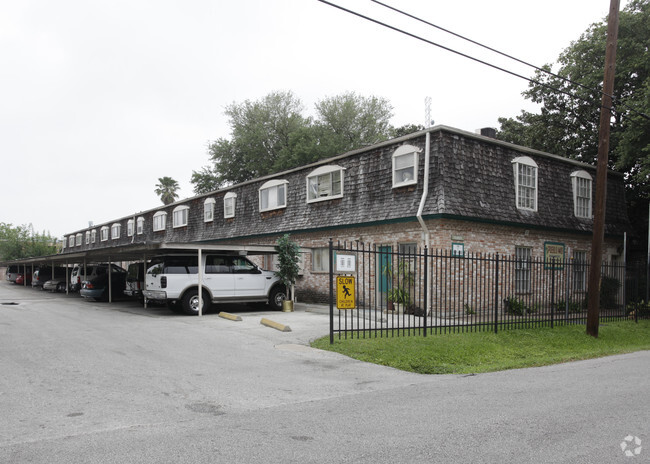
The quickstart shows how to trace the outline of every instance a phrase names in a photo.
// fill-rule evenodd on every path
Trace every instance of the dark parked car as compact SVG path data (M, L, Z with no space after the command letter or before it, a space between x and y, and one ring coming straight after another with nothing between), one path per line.
M109 301L109 293L108 266L99 266L96 270L94 277L92 279L83 281L80 295L84 298L94 300ZM111 299L113 300L123 295L126 285L126 272L120 267L112 269L111 276Z
M42 267L35 271L32 280L32 287L42 287L44 283L50 280L59 280L65 282L66 277L66 267ZM67 272L71 272L68 267Z

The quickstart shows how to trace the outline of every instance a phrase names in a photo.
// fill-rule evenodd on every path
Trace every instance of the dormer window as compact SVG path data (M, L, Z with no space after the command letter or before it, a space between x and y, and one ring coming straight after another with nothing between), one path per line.
M189 210L189 206L183 205L176 207L173 211L173 228L183 227L188 225Z
M571 176L574 206L574 213L576 217L583 218L592 218L592 178L590 174L583 170L572 172Z
M109 232L109 227L107 226L102 226L100 230L100 241L106 241L108 240Z
M119 223L114 223L111 227L111 238L115 240L120 238L121 230L121 224Z
M538 165L529 157L525 156L516 158L512 161L514 177L516 200L516 205L518 209L534 211L537 211L538 175L537 177Z
M333 165L331 166L323 166L311 172L307 177L307 202L314 202L343 197L343 167Z
M128 237L132 237L134 234L134 229L135 223L134 219L129 219L127 222L127 235Z
M143 234L144 230L144 225L145 219L142 217L138 217L136 221L136 234L141 235L139 234Z
M214 198L207 198L204 202L204 222L210 222L214 220L214 212L215 204L216 202Z
M81 246L82 244L82 235L81 233L77 233L75 236L75 245L77 246Z
M411 145L404 145L396 149L392 156L393 189L394 188L415 184L417 184L418 164L418 154L421 150L416 147Z
M235 217L235 209L237 194L233 192L227 192L224 197L224 218L231 218Z
M285 180L271 180L262 185L259 190L259 204L260 212L283 208L286 208L286 186L289 182Z
M165 230L166 226L166 219L167 213L163 211L159 211L153 215L153 230L154 232L158 231L162 231Z
M92 244L94 244L96 241L96 229L92 229L90 234L91 238L90 239Z

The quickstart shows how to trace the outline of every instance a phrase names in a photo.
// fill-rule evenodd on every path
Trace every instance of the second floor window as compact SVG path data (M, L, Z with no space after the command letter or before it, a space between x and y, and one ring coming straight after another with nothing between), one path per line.
M189 210L189 206L179 206L174 209L173 214L173 226L174 228L186 226L188 225Z
M134 221L133 219L129 219L127 223L127 235L128 237L132 237L134 234Z
M585 218L592 218L592 177L585 171L577 171L571 174L574 203L574 213L576 217Z
M271 180L262 185L262 186L259 190L259 207L261 212L277 209L284 208L286 207L286 186L289 182L282 180Z
M106 241L108 240L109 232L109 227L107 226L103 226L100 231L100 240L102 241Z
M117 223L116 223L112 225L111 230L111 238L114 239L118 239L120 238L121 230L121 224Z
M322 166L308 175L307 180L307 202L319 201L342 197L343 193L343 168L336 166Z
M418 160L418 154L420 150L416 147L411 145L404 145L395 150L392 156L393 188L400 187L413 184L417 184Z
M230 218L235 217L235 209L237 194L233 192L228 192L224 197L224 218Z
M210 222L214 220L214 214L215 202L214 198L209 198L205 200L204 205L204 222Z
M167 214L166 212L162 212L158 211L160 212L155 213L153 217L153 231L161 231L165 230L166 226L166 218Z
M136 232L138 235L143 233L144 231L144 221L145 221L143 217L138 217L136 221Z
M530 157L518 157L512 161L515 182L516 206L519 209L537 211L537 174L538 168L536 163Z

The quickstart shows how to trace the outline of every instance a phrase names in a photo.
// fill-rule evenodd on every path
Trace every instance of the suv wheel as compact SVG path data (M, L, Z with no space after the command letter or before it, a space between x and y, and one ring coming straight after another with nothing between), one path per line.
M270 293L269 304L273 310L282 310L282 302L286 299L287 295L284 286L279 285L273 288Z
M199 312L199 304L198 289L191 289L185 293L182 299L182 309L185 314L192 315L197 315ZM208 294L204 290L202 297L202 312L205 312L210 306L210 298Z

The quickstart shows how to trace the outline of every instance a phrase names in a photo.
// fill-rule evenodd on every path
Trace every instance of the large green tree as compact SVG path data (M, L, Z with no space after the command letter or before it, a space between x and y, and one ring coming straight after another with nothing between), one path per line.
M56 253L56 240L50 234L45 232L39 233L33 231L33 227L30 225L15 226L7 223L0 223L0 261L7 261L21 258L43 256L50 255Z
M356 148L388 139L393 129L389 123L393 108L388 101L382 98L361 96L351 92L321 100L316 105L316 118L303 116L304 108L302 102L291 91L285 92L273 92L259 100L234 103L227 107L225 113L228 117L232 137L218 139L209 146L210 165L193 172L191 180L195 193L200 194L215 190L225 185L236 183L306 164Z
M497 135L500 139L595 164L598 150L598 132L606 40L607 22L603 21L592 25L559 56L555 76L538 70L523 96L541 106L538 113L523 111L515 118L499 118L500 128ZM650 175L650 120L646 117L650 112L650 0L631 0L620 14L614 97L614 115L611 126L609 167L625 173L630 202L647 199L650 193L647 180ZM543 69L550 72L553 67L547 64Z

